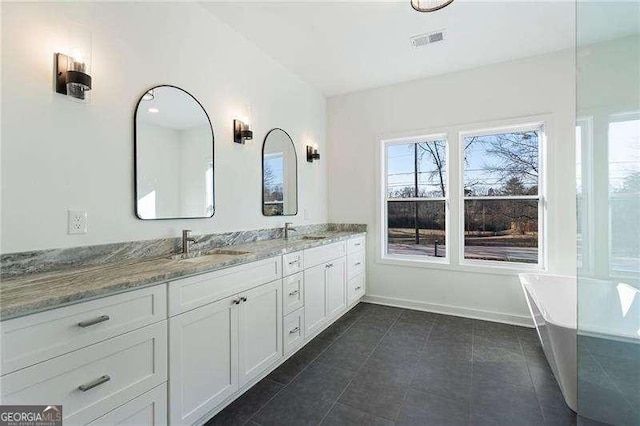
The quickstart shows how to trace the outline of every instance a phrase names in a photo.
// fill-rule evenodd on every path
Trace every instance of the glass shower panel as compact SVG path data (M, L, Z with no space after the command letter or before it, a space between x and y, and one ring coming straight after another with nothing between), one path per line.
M578 412L582 418L615 425L640 425L640 3L633 1L608 2L577 1L577 124L576 129L578 233Z

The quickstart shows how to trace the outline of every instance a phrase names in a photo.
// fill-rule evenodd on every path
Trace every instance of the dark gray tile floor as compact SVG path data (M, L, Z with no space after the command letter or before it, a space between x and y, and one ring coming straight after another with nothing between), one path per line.
M576 415L565 405L562 395L547 363L534 330L515 326L369 304L360 303L255 386L209 421L207 425L431 425L576 425Z

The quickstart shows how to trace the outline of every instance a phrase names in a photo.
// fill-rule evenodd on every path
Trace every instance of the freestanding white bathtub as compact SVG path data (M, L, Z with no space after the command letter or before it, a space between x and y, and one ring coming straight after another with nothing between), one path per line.
M580 336L587 336L626 342L640 345L640 283L631 280L627 282L580 278L580 298L578 302L576 277L524 273L519 275L523 290L545 354L562 391L567 405L576 412L577 404L577 313L580 312Z
M567 404L572 410L577 411L577 290L576 277L544 275L525 273L519 275L523 290L545 354L562 392Z

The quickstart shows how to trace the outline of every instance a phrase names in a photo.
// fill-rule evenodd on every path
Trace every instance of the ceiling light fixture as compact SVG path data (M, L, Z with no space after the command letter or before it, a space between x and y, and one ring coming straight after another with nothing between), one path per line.
M411 5L416 11L421 12L431 12L436 11L443 8L447 6L453 2L453 0L411 0Z

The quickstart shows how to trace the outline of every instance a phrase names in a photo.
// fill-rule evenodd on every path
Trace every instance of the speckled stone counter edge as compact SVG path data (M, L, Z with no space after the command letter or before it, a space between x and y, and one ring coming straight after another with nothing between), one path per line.
M26 274L49 272L75 268L80 266L87 267L158 257L180 252L181 238L160 239L117 243L14 253L2 254L0 258L0 278L5 279ZM211 234L197 235L198 240L194 250L204 250L259 241L282 238L282 228L264 229ZM353 232L366 232L366 225L354 224L319 224L315 225L296 226L297 231L295 235L306 235L330 231Z
M366 231L365 227L335 227L321 231L327 238L319 240L301 238L302 234L287 241L282 238L249 242L232 246L236 250L246 251L246 254L238 256L203 256L194 262L175 260L168 256L134 259L129 259L123 262L90 266L78 264L73 267L58 271L24 274L5 279L0 284L0 320L7 320L82 302L150 286L177 279L209 272L259 260L274 256L306 249L345 240Z

